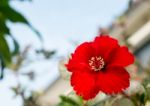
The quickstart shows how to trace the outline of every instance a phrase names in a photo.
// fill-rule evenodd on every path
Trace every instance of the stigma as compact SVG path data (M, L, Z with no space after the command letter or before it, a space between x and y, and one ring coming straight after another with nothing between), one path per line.
M91 57L91 59L89 61L89 66L90 66L92 70L97 71L101 71L104 67L105 63L103 58L100 56L99 57L95 56L96 57Z

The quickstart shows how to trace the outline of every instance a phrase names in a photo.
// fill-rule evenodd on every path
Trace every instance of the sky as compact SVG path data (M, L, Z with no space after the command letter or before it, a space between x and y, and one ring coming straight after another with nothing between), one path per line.
M74 47L71 42L76 42L80 43L84 41L92 40L97 34L99 27L106 27L119 15L124 11L127 7L128 0L34 0L31 2L20 2L16 0L12 0L11 4L17 11L21 12L38 31L42 34L44 41L44 47L49 50L57 50L58 55L67 55L73 51ZM42 60L44 61L37 62L28 66L28 67L21 69L22 72L32 69L36 69L37 75L38 76L35 81L31 82L24 78L20 79L23 84L28 86L32 89L40 89L44 88L54 81L58 77L57 61L46 61ZM14 94L9 88L16 85L16 78L10 70L7 70L5 79L0 82L0 96L1 106L22 106L21 98L13 98ZM36 35L28 26L21 24L17 24L7 23L11 27L11 31L19 43L20 43L21 49L30 44L35 48L41 47L41 43ZM46 73L41 75L41 70Z

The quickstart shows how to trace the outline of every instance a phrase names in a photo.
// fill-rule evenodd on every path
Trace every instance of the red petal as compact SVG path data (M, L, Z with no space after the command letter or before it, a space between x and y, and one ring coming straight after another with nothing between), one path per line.
M124 68L120 67L114 67L112 68L111 68L107 70L104 71L106 72L100 72L97 77L98 77L97 80L97 86L99 86L100 91L101 91L107 94L112 94L121 92L129 86L129 75L128 73Z
M109 57L110 52L116 48L119 47L118 42L117 40L112 38L108 36L100 36L96 37L93 43L92 44L92 45L96 52L97 56L102 56L103 57L106 62Z
M76 48L75 52L72 57L72 59L77 60L75 61L88 62L89 59L93 56L94 56L94 50L90 42L86 42L84 43L83 43Z
M89 67L88 63L89 65L89 60L93 55L94 57L94 51L93 53L94 50L91 45L91 43L87 42L86 42L82 44L77 47L77 49L76 49L74 54L72 54L72 57L69 61L67 65L66 65L68 70L72 72L77 69L81 69L87 67Z
M127 47L123 46L124 47L120 47L117 49L116 50L114 53L112 53L110 60L110 64L109 62L108 66L126 66L132 64L134 61L134 55L133 57L132 53L129 52Z
M88 64L84 62L78 62L73 59L70 59L68 63L67 65L66 63L67 70L71 72L80 71L87 71L87 70L90 71L92 70L89 70L90 68ZM84 70L82 70L82 69L83 69ZM85 70L85 69L86 69L86 70Z
M97 87L96 86L95 78L94 75L86 72L81 72L83 73L79 72L74 72L71 77L71 84L78 95L82 96L84 100L86 100L94 98L99 91Z

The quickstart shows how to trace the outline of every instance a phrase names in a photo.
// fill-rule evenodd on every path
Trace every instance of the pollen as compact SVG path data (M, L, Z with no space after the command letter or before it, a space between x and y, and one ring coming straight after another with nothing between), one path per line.
M89 60L89 66L90 66L92 70L97 71L99 71L103 69L105 64L104 60L101 56L97 57L98 56L94 57L90 57L92 58Z

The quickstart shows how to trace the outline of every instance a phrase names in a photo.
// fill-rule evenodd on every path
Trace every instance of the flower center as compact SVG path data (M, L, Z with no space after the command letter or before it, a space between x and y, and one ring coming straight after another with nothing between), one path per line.
M90 61L89 59L89 64L92 70L96 71L100 71L103 67L104 69L104 66L105 64L103 59L100 55L99 57L95 56L97 57L91 57Z

